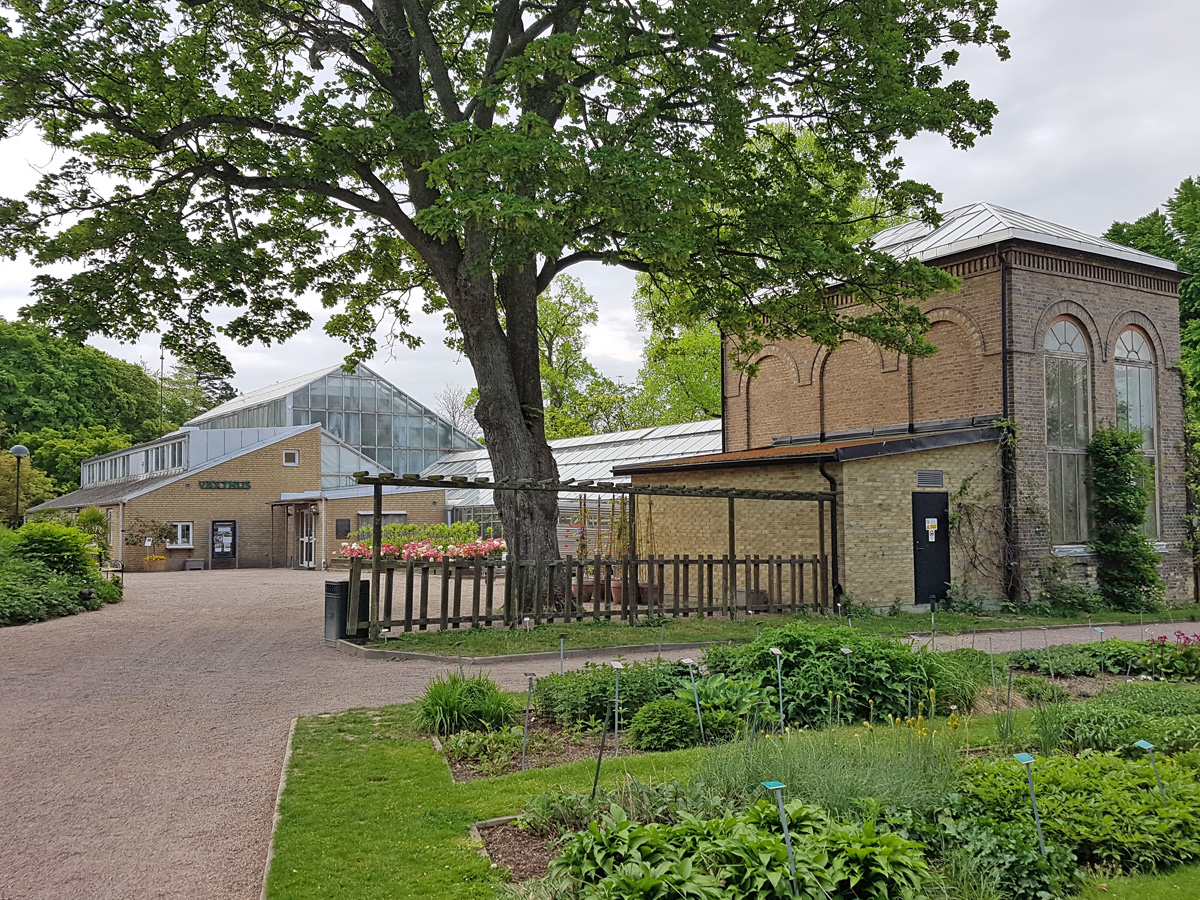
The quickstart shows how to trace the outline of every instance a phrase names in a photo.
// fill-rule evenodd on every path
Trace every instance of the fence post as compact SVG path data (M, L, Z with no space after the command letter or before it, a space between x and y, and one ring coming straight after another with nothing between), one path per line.
M412 558L405 562L405 613L404 632L412 632L413 618L414 594L414 568L415 562Z

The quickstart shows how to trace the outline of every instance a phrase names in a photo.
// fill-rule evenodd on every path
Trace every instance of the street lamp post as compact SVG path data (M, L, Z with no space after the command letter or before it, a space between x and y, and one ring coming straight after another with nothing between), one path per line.
M30 452L24 445L18 444L9 449L10 454L16 458L16 481L14 527L20 527L20 498L21 476L21 468L22 460L30 456Z

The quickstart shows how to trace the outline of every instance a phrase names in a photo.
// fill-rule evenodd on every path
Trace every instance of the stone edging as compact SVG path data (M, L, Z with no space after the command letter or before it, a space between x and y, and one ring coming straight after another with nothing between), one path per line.
M1024 629L1036 631L1044 628L1048 630L1062 630L1076 628L1088 628L1087 623L1076 623L1072 624L1063 624L1045 625L1027 624ZM1020 628L1004 627L1006 628L982 628L977 630L977 634L1011 634L1020 632ZM1139 623L1123 622L1100 622L1094 623L1091 627L1111 628L1122 627L1136 627ZM971 628L940 632L943 634L951 636L959 636L971 633ZM910 639L930 637L932 632L912 632L907 634ZM1142 627L1148 627L1156 625L1174 625L1170 622L1153 621L1144 623Z
M469 839L478 844L477 853L486 859L491 859L486 849L486 845L479 830L481 828L487 828L510 824L516 820L518 816L511 815L497 817L473 823L469 829Z
M266 900L267 894L267 883L275 850L274 841L280 818L280 804L286 785L288 769L293 748L294 736L298 718L293 718L290 725L273 811L272 826L264 867L260 900Z
M412 660L453 664L457 662L457 657L432 654L366 648L345 640L339 640L335 646L339 652L365 659ZM477 666L511 662L558 660L561 654L550 651L534 653L487 657L462 657L463 666ZM566 650L562 655L567 659L575 659L587 657L600 653L633 653L658 651L659 644L646 644ZM724 644L728 641L710 641L706 642L674 643L661 645L663 652L702 649L715 644Z

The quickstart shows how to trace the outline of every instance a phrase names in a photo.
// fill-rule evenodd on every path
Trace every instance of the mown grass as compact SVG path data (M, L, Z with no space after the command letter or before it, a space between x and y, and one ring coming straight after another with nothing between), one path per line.
M1080 900L1194 900L1200 896L1200 864L1181 867L1165 874L1148 874L1095 879L1085 887L1080 896Z
M359 900L415 898L492 898L501 876L466 838L471 823L517 812L530 796L553 789L590 790L595 762L584 761L566 766L455 784L441 755L414 731L411 705L302 719L297 726L267 892L268 900L305 900L348 896ZM694 772L700 750L605 760L600 781L612 787L625 772L643 778L688 778Z
M845 626L846 617L804 614L794 615L755 616L734 621L723 619L669 618L635 626L607 621L543 625L528 629L484 628L395 634L374 647L453 656L460 641L464 656L498 656L559 650L559 634L567 633L566 649L594 649L618 646L657 644L661 635L665 643L752 641L758 630L798 621L818 625ZM937 632L945 634L1015 628L1023 624L1030 629L1039 625L1086 624L1088 616L1022 618L1005 614L983 616L939 611L936 615ZM851 625L867 633L900 637L930 630L929 613L854 615ZM1096 622L1139 622L1137 613L1100 612L1090 618ZM1200 611L1191 607L1172 611L1170 621L1179 622L1186 616L1200 617Z

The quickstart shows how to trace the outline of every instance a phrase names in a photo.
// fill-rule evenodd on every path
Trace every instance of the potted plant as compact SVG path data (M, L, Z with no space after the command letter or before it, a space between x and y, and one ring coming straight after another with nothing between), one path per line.
M165 554L158 552L155 548L164 547L174 534L174 527L169 523L135 516L131 521L125 535L125 545L129 547L142 547L145 551L143 558L143 570L149 572L158 572L165 571L167 558Z

